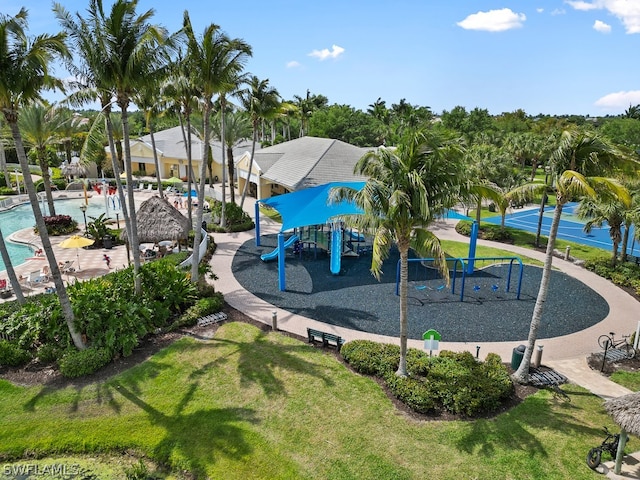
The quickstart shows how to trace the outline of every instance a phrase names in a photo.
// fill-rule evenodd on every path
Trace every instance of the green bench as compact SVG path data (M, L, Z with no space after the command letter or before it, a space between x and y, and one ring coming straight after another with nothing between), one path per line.
M309 328L307 328L308 343L321 343L325 347L332 346L336 347L339 352L341 348L344 343L345 343L343 338L337 335Z

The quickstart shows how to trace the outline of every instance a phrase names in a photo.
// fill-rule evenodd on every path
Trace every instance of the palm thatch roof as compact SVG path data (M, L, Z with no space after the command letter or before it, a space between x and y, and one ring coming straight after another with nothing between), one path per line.
M612 417L614 421L629 433L640 436L640 392L636 392L619 397L607 400L604 404L604 408Z
M136 214L138 239L140 243L156 243L163 240L173 240L175 241L187 239L191 226L188 219L183 215L170 203L165 199L155 196L143 202ZM126 231L122 230L121 238L126 239Z

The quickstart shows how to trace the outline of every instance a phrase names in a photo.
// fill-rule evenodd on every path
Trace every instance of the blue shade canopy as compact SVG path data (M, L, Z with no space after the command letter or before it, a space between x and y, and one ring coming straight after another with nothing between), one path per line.
M329 203L331 188L346 187L360 191L364 186L366 182L332 182L327 184L273 197L261 201L259 202L277 210L282 218L282 225L281 232L304 226L326 224L332 217L355 214L360 214L364 212L352 202L343 201L335 203Z

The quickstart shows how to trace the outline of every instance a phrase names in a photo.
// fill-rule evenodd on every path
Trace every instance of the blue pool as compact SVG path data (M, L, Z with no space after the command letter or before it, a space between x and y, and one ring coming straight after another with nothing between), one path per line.
M11 257L14 266L24 263L27 258L33 255L32 249L26 246L12 243L7 241L8 236L21 229L34 227L35 221L30 204L23 204L6 211L0 213L0 227ZM79 207L84 203L84 198L76 198L74 199L62 199L56 200L56 214L69 215L77 221L80 228L84 229L84 217ZM89 223L92 217L96 217L105 212L105 204L103 200L99 198L90 198L86 215ZM0 271L5 270L5 264L0 257Z

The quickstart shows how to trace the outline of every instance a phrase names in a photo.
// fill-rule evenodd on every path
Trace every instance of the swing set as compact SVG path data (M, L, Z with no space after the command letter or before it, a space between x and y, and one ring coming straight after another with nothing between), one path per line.
M461 271L460 290L460 301L464 300L465 287L467 278L472 278L473 273L480 270L474 270L474 264L483 261L493 261L492 266L496 266L500 267L504 264L508 262L508 269L506 277L505 292L510 292L512 274L515 261L519 266L518 281L516 299L520 299L523 274L523 264L521 258L513 255L508 257L485 257L463 258L449 258L448 261L453 262L451 278L451 293L456 294L456 284ZM408 260L409 264L420 262L416 269L420 268L420 264L426 270L436 270L426 264L429 262L434 263L435 258L413 258ZM428 286L426 282L414 286L415 290L430 290L443 291L447 285L442 283L434 288ZM397 263L396 282L396 296L399 296L400 274L401 262L399 259ZM493 293L497 293L500 288L498 283L492 283L490 288ZM481 292L482 286L476 283L473 287L474 292Z

